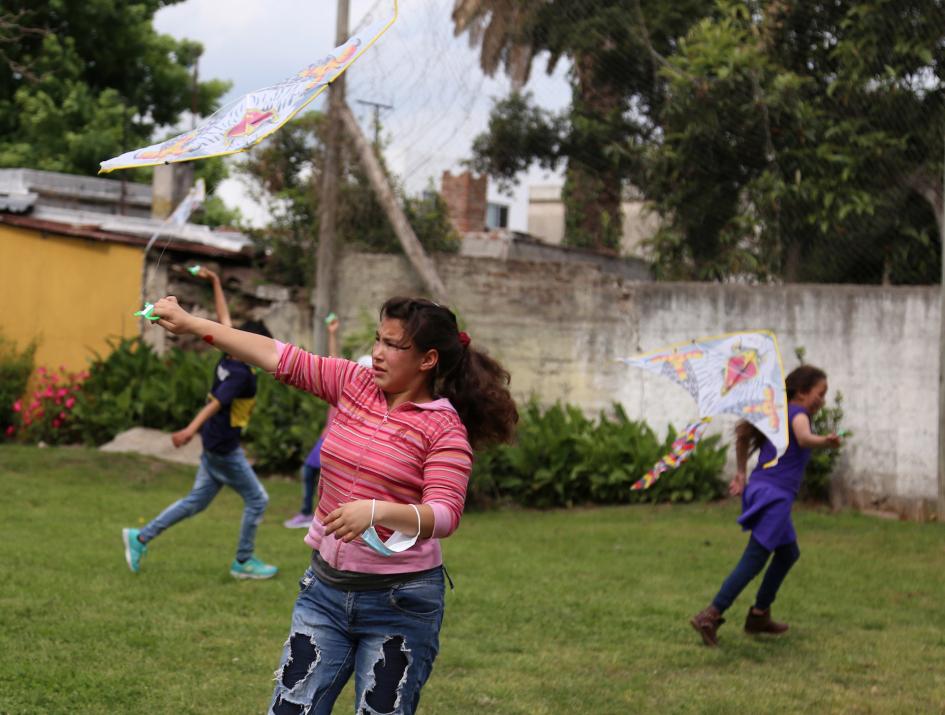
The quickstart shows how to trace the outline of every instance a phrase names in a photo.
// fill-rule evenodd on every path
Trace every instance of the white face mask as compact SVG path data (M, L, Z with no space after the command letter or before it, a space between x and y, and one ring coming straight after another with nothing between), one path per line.
M416 512L418 523L416 535L410 536L396 530L385 543L380 539L373 525L375 512L376 500L372 499L371 525L360 536L368 546L383 556L388 557L407 550L415 544L419 536L421 528L421 521L419 509L414 505L410 505Z

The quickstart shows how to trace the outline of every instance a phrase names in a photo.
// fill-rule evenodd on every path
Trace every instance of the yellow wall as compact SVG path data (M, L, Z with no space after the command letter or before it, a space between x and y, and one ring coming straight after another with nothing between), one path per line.
M138 333L138 320L131 315L140 308L140 278L142 249L119 244L45 234L35 230L0 224L0 330L6 338L13 339L21 350L35 336L39 341L35 364L55 368L64 365L71 370L84 369L95 351L105 356L109 351L107 339L114 336L131 337Z

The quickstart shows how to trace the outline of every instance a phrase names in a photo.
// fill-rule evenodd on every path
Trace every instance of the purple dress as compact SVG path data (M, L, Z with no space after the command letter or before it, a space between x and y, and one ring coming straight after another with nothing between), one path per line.
M771 550L796 541L796 535L791 518L791 508L798 493L811 452L811 448L803 449L798 444L792 427L795 416L800 413L809 414L800 406L788 404L789 446L778 462L766 470L763 466L775 457L776 449L770 441L766 440L761 449L757 465L750 477L742 498L742 513L738 520L744 530L752 532L752 536L767 549Z
M329 407L326 417L325 425L317 441L308 455L304 463L307 466L314 469L320 469L321 465L320 460L320 453L322 444L326 436L335 412L336 407Z

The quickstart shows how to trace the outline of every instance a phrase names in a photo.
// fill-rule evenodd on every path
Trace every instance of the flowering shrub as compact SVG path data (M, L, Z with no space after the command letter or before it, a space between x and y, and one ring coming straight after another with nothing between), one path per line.
M41 366L37 369L32 390L12 404L13 421L5 430L5 436L29 442L43 441L48 444L62 444L75 442L78 438L78 425L73 412L84 380L88 378L88 372L70 372L62 365L57 372Z

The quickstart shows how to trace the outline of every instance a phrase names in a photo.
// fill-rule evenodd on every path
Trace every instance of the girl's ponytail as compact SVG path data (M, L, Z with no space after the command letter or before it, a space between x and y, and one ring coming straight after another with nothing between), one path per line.
M511 441L518 418L517 408L508 388L511 376L499 363L486 354L469 345L463 349L463 354L455 369L444 375L440 381L437 392L451 401L467 429L471 445L475 448L487 444Z

